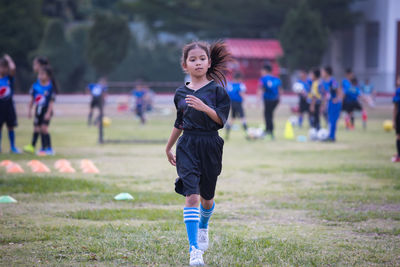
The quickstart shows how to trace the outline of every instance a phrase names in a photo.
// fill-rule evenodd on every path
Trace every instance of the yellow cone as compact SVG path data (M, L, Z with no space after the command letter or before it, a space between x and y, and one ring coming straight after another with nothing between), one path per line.
M290 121L288 120L286 123L284 133L284 138L289 140L293 140L294 138L294 133L292 125Z

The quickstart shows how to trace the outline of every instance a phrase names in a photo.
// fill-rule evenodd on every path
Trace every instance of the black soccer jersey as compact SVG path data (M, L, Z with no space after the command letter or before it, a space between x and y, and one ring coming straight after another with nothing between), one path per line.
M229 115L230 105L230 99L225 89L214 81L211 81L210 83L196 90L191 89L186 86L183 86L177 89L175 93L174 101L177 111L177 116L174 127L179 129L193 131L216 131L224 127L214 121L205 113L188 106L185 100L187 95L194 95L210 107L215 110L218 116L222 121L224 125Z

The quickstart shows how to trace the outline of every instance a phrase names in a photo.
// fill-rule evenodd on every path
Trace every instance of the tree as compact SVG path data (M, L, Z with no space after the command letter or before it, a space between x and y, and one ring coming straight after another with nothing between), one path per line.
M38 50L36 51L36 55L42 55L47 56L54 70L56 78L60 85L62 91L71 91L72 74L79 64L79 60L75 56L74 49L70 42L67 39L65 34L63 22L59 20L50 20L46 27L45 33L42 40Z
M250 0L246 1L238 0L223 0L215 1L193 0L189 1L185 0L139 0L130 2L123 2L119 4L121 11L132 15L137 19L145 21L154 31L164 31L180 35L184 35L188 32L196 34L200 38L246 37L250 38L273 37L277 35L279 28L283 24L284 15L288 6L293 6L298 0L266 0L262 1L256 0Z
M130 32L127 21L120 16L100 14L96 15L94 23L89 32L87 51L88 60L96 71L97 75L107 75L122 61L126 54L130 39Z
M319 65L326 47L328 34L327 29L322 25L320 15L315 11L311 10L306 0L302 0L298 7L291 9L288 13L285 19L285 23L283 24L279 38L285 52L285 60L289 69L310 68Z
M18 69L17 72L17 77L21 88L28 88L30 81L30 72L29 74L30 62L28 56L30 52L36 49L42 37L44 21L41 15L40 4L41 0L20 0L16 1L12 0L0 0L0 31L2 35L0 39L0 50L1 56L5 53L9 53L16 63Z

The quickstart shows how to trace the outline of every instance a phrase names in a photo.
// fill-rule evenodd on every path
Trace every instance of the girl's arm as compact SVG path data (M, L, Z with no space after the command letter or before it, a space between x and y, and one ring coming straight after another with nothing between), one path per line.
M55 101L51 100L50 100L49 104L48 109L45 115L45 119L48 120L50 119L53 109L53 102Z
M167 157L169 162L174 166L176 166L176 157L172 152L172 148L176 142L182 131L181 129L177 129L176 127L173 127L173 129L167 143L166 150Z
M31 97L31 100L28 106L28 118L31 118L32 116L32 109L34 101L34 99L35 98Z
M15 76L16 70L16 66L14 62L11 57L7 54L5 54L4 57L8 62L10 72L10 76Z
M216 111L207 105L202 101L198 98L192 95L187 95L185 99L185 100L189 107L191 107L199 111L201 111L205 113L214 121L219 124L223 126L223 123L221 119L217 114Z

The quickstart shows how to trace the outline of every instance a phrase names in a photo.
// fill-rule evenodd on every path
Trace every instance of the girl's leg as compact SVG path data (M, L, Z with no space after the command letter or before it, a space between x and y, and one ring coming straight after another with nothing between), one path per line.
M35 126L34 129L34 133L33 133L31 145L34 147L36 146L36 143L40 133L40 128L37 126Z
M183 215L188 237L190 249L191 251L194 246L197 250L198 248L198 231L200 218L199 217L200 212L198 207L199 205L199 195L195 194L191 194L193 195L186 196L185 206L183 210Z
M49 138L48 130L48 126L46 125L41 125L40 127L42 142L42 149L44 149L45 150L49 148L50 136Z
M16 149L15 144L15 136L14 127L7 126L8 130L8 135L10 144L10 148L12 152L13 151Z
M200 197L201 202L200 207L200 219L199 228L202 229L207 229L209 220L213 213L215 206L215 204L214 199L209 200L203 199L205 198Z

